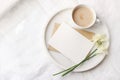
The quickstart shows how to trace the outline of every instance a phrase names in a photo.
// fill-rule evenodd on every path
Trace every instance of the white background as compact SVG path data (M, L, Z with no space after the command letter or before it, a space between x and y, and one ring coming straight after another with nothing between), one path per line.
M54 65L54 63L49 60L42 46L42 31L45 26L44 26L53 14L58 11L62 9L67 7L76 5L78 4L76 0L20 0L20 2L18 3L6 13L4 15L0 16L0 80L120 80L120 51L120 5L120 0L79 0L79 4L84 4L92 6L100 17L102 21L104 21L108 26L110 32L111 38L111 43L110 52L109 54L101 65L93 70L87 72L81 73L74 73L70 74L65 77L56 76L54 77L53 78L52 74L61 70L58 66Z

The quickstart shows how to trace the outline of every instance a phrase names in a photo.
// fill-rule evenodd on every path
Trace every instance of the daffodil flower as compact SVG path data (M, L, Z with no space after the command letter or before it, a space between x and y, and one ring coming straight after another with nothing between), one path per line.
M96 46L98 50L97 49L96 53L102 53L106 52L108 48L107 43L106 45L107 40L106 36L104 34L100 35L102 34L97 34L93 37L92 42L96 43L95 44L95 48Z

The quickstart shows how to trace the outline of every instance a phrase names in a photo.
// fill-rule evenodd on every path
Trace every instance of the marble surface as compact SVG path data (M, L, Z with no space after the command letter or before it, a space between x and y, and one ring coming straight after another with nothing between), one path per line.
M120 44L119 39L120 41L120 35L119 37L120 31L120 4L120 0L78 0L80 1L74 0L26 0L22 0L18 3L12 8L0 18L0 80L120 80L120 75L119 77L120 71ZM111 44L108 56L106 58L102 64L98 67L97 67L93 70L81 73L72 73L64 77L58 76L52 76L52 74L61 70L61 69L52 62L47 56L44 50L42 40L42 32L45 25L52 15L56 12L62 9L70 6L74 6L78 4L78 2L81 4L86 4L91 6L94 8L101 19L103 21L107 24L110 32L111 38Z

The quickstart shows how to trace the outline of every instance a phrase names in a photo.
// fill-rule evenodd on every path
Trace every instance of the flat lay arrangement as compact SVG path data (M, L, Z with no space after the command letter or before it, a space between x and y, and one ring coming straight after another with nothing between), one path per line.
M120 8L120 0L0 0L0 6L1 4L0 13L0 80L120 80L120 56L119 52L120 42L119 44L120 38L119 36L120 32Z
M77 6L73 8L65 9L61 11L54 15L48 23L45 29L45 33L44 31L46 50L48 51L48 55L62 68L64 69L64 70L55 74L53 74L54 76L59 74L63 74L61 75L64 76L69 73L73 71L76 72L80 72L87 71L94 68L95 67L100 65L100 64L108 53L109 44L110 40L109 39L109 32L105 24L99 19L94 10L86 5L80 4L82 5L77 5Z

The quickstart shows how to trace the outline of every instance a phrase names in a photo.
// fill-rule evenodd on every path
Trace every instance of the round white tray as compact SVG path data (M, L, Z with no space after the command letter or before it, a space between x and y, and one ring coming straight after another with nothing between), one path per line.
M59 66L64 69L71 67L74 63L73 63L68 59L61 54L57 52L50 51L47 49L48 45L48 42L52 34L53 28L54 28L54 24L57 23L68 22L68 20L70 24L71 18L70 20L71 16L72 8L67 8L69 9L65 9L58 12L53 16L51 18L48 22L44 29L43 35L44 39L43 42L44 40L45 51L46 49L47 53L52 60ZM80 72L89 70L94 68L101 63L104 59L106 55L105 53L102 53L98 55L84 63L84 65L82 65L75 69L74 72ZM89 29L86 30L91 31L93 31L91 32L106 34L108 39L108 46L109 44L109 32L107 26L106 27L105 23L101 22L102 23L99 23L95 25Z

